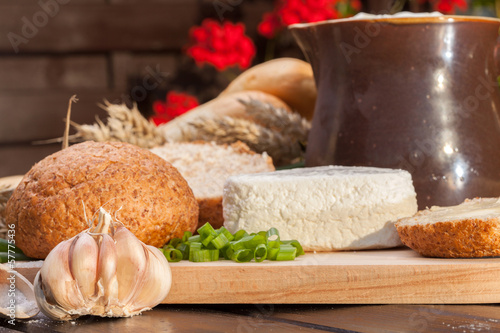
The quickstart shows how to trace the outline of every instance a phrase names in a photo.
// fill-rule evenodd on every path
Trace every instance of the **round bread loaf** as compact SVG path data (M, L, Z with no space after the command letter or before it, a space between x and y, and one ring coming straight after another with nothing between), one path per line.
M88 220L94 217L100 207L104 208L120 221L144 243L157 247L162 246L173 237L182 237L184 230L194 231L198 222L198 205L192 191L183 177L171 164L149 151L130 144L117 142L99 143L88 141L65 149L49 156L37 163L24 177L8 201L6 208L6 223L15 224L16 244L27 256L43 259L59 243L74 236L89 227Z

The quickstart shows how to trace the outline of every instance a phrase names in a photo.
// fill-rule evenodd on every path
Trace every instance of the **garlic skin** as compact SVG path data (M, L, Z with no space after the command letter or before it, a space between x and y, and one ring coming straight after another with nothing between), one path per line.
M137 239L128 229L118 222L112 222L111 215L100 208L98 225L93 229L88 229L68 240L60 243L50 252L34 281L35 296L38 306L45 315L56 320L71 320L83 315L93 315L105 317L129 317L151 309L165 299L171 287L171 271L167 260L159 249L146 245Z

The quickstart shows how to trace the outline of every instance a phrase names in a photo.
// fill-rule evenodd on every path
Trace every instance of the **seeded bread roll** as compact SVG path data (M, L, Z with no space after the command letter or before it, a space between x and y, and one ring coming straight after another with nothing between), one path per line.
M250 150L247 145L239 141L230 145L219 145L212 143L199 141L192 143L168 143L161 147L151 149L151 151L165 159L178 169L191 187L199 205L199 227L208 221L213 227L218 228L223 225L222 198L224 182L230 175L245 174L274 171L272 160L266 153L258 154Z
M461 205L446 207L435 206L419 212L415 216L398 220L396 226L399 235L403 243L424 256L431 257L456 258L468 258L494 256L500 256L500 198L477 198L470 200L465 200Z
M173 237L180 237L185 230L195 231L198 219L198 207L193 194L186 181L172 165L149 151L126 143L99 143L88 141L52 154L33 166L31 170L26 174L8 201L6 208L6 220L8 224L15 224L16 244L30 257L43 259L59 243L74 236L89 227L85 218L90 219L101 206L111 213L143 242L156 247L162 246Z

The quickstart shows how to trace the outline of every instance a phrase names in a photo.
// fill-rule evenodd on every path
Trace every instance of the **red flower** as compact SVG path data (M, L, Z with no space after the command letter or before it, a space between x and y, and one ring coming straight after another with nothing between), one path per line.
M251 39L245 35L245 26L241 23L234 24L226 21L222 25L212 19L205 19L200 27L193 27L190 31L190 36L191 42L187 49L187 54L193 58L199 66L205 63L213 65L217 70L221 71L228 67L238 65L241 69L245 69L249 67L256 52L255 47Z
M153 108L155 115L151 117L151 120L157 125L168 122L178 116L194 108L199 105L197 98L188 94L173 91L169 91L166 96L166 102L158 101L153 102Z
M361 4L360 0L276 0L274 10L269 13L265 13L261 22L258 27L259 33L268 38L274 37L279 31L283 30L286 26L297 23L309 23L350 16L361 10Z
M262 22L258 24L258 32L265 37L269 39L273 38L275 36L276 32L282 28L282 25L280 20L276 13L272 12L270 13L265 13L263 16Z
M468 6L467 1L463 0L430 0L431 4L434 10L436 10L444 14L455 14L457 7L460 11L464 12L467 10Z

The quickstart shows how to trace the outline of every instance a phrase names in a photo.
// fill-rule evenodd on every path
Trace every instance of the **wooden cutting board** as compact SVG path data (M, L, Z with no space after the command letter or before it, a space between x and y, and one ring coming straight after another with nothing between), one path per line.
M253 262L240 264L229 261L221 261L209 263L193 263L185 261L171 264L173 282L171 291L163 303L198 304L242 303L253 304L306 303L353 304L399 304L418 303L435 304L500 303L500 258L468 259L445 259L425 258L406 248L388 250L340 252L308 254L299 257L294 261L283 262L267 261L260 263ZM38 269L35 264L33 268L24 269L22 273L32 280Z

